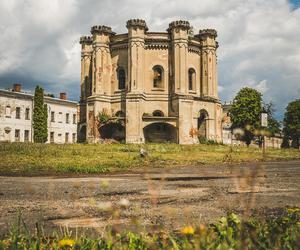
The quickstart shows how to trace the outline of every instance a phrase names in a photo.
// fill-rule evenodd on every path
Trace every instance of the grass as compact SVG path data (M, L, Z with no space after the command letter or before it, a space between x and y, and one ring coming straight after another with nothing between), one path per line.
M64 145L12 143L10 144L0 144L0 174L52 174L81 173L86 174L103 173L151 167L169 167L180 166L228 163L254 162L263 160L267 161L300 160L300 150L286 149L267 149L267 153L264 160L260 149L256 148L236 147L232 148L228 146L220 145L207 145L203 144L197 145L157 144L136 145L130 144L72 144ZM141 147L146 148L149 157L141 158L139 152Z
M162 229L156 232L140 231L136 233L130 231L118 232L108 228L100 233L96 239L83 235L73 234L67 229L59 233L55 232L51 235L46 235L40 226L37 225L35 234L31 234L20 216L18 222L12 229L10 234L0 237L0 250L13 249L11 250L24 249L103 249L109 250L116 249L126 249L130 250L139 249L223 249L299 249L300 245L300 227L299 223L300 215L300 208L289 208L284 210L279 214L274 217L269 216L265 219L249 218L242 220L234 214L230 214L226 217L222 217L219 222L208 225L201 224L197 226L187 226L182 228L180 232L173 232Z

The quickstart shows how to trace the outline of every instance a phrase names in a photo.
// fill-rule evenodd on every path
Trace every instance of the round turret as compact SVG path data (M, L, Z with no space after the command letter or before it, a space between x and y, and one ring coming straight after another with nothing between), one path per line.
M199 30L199 35L200 37L209 36L216 38L217 36L217 31L214 29L202 29L204 30Z
M127 25L126 26L128 29L132 27L136 27L146 30L144 31L148 31L148 28L146 23L145 20L139 19L131 19L127 21Z
M80 38L80 44L92 44L92 42L93 40L91 36L83 36L81 37Z
M110 35L114 35L116 34L112 31L111 27L106 26L102 25L95 25L97 26L93 26L91 29L91 34L101 34Z
M189 22L187 21L181 20L177 20L179 21L174 21L169 24L168 32L169 31L170 31L175 28L178 28L186 30L190 30L191 27Z

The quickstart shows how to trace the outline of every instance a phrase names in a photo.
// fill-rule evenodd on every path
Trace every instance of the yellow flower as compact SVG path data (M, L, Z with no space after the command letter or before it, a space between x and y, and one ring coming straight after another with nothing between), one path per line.
M58 244L59 248L62 248L67 247L71 248L75 245L75 241L71 239L63 239L59 241Z
M189 235L193 235L195 231L193 227L189 226L188 226L186 227L185 227L181 230L182 234Z

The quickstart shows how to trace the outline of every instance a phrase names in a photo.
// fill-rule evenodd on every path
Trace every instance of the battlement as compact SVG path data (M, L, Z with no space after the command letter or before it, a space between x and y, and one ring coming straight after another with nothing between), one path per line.
M185 30L189 30L191 27L189 22L187 21L181 20L177 20L179 21L174 21L169 24L168 32L169 31L170 31L175 28L180 28Z
M93 26L91 29L91 34L101 34L110 35L114 35L116 34L112 31L111 27L106 26L102 25L95 25L97 26Z
M148 31L148 28L146 23L145 20L139 19L131 19L127 21L127 25L125 26L128 28L133 27L137 27L141 28L146 30L144 31Z
M91 44L93 40L91 36L84 36L80 37L80 44Z
M215 38L217 37L217 31L214 29L202 29L204 30L199 30L199 35L200 37L207 36L211 36Z

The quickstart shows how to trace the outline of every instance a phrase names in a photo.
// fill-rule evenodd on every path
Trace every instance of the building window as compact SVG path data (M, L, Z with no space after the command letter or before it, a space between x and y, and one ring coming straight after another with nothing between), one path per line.
M119 68L117 71L118 81L118 87L120 90L125 89L126 77L125 70L123 68Z
M59 112L59 116L58 121L59 123L63 123L62 122L63 118L62 120L63 116L62 118L62 112Z
M73 114L73 124L76 124L76 114Z
M21 130L17 129L15 131L15 142L19 142L20 140L20 131Z
M29 130L25 130L24 133L24 142L29 142Z
M8 118L12 117L11 116L11 107L8 105L7 104L5 111L5 116Z
M69 133L65 133L65 143L68 143L69 141Z
M163 112L159 110L156 110L153 112L153 116L163 117L164 115L164 113Z
M55 122L55 112L53 111L51 111L51 122Z
M50 132L50 143L54 143L54 132Z
M191 91L195 90L195 89L196 73L194 69L192 68L190 68L188 72L188 76L189 90Z
M76 133L73 133L72 136L72 142L75 143L76 141Z
M30 109L28 108L26 108L25 113L25 118L26 120L30 120Z
M20 107L16 107L16 117L14 118L19 119L20 119L20 115L21 109Z
M153 69L153 87L156 88L163 88L163 68L160 66L154 66Z
M68 125L69 121L69 113L66 113L66 122Z

